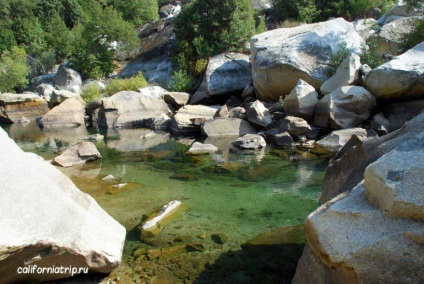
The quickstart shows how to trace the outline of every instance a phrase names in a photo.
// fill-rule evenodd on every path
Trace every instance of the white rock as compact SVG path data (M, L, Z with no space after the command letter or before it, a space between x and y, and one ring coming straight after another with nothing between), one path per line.
M232 144L236 147L242 149L257 149L262 148L266 146L266 143L263 137L259 135L253 134L247 134L246 136L240 137L233 142Z
M65 90L76 93L81 93L82 80L81 77L76 71L64 66L65 65L60 65L60 66L53 80L54 84L61 90Z
M320 89L323 94L328 94L340 87L356 84L359 80L359 70L361 66L360 57L355 54L350 54L345 58L337 69L335 74L330 78L322 84Z
M257 132L255 128L247 121L241 119L235 118L228 119L222 118L217 118L219 119L209 120L204 123L202 127L202 133L207 136L210 137L236 136L243 136L247 134L256 134Z
M199 155L210 154L218 151L218 148L215 146L211 144L204 144L197 142L195 142L187 152L187 154L194 155Z
M201 126L205 121L213 119L216 112L222 107L218 105L211 106L195 105L186 105L178 110L173 119L171 128L174 133L178 133L182 134L187 133L199 133L201 130Z
M271 115L269 111L264 105L261 101L257 100L256 101L252 103L250 107L246 110L247 118L249 122L256 126L263 127L267 127L272 123L272 119Z
M364 80L367 89L379 100L404 100L414 98L424 98L424 43L417 44L418 45L390 61L372 70Z
M267 100L278 101L279 97L288 95L296 85L299 79L302 79L317 89L328 79L329 58L338 51L341 43L346 43L348 48L358 55L361 50L361 46L365 44L364 40L353 28L352 24L347 22L341 18L337 18L329 21L290 28L275 29L252 37L251 42L251 57L254 85L261 99Z
M74 98L69 98L59 105L55 107L45 114L39 122L41 126L47 128L70 127L75 127L80 126L85 124L85 110L83 105L79 101Z
M345 86L337 89L331 93L323 97L316 106L315 111L314 124L321 127L326 127L334 129L347 128L352 128L357 126L364 121L370 116L370 112L376 105L375 97L363 87L353 86Z
M300 117L308 121L312 120L314 112L315 105L319 102L318 98L318 94L313 87L303 80L299 79L299 80L296 86L284 100L284 110L287 115L292 116Z
M25 153L0 129L0 184L1 210L0 227L0 274L4 283L43 282L70 277L71 273L55 274L16 274L18 267L24 267L30 264L40 267L49 267L53 264L87 268L92 272L108 273L118 266L121 260L126 233L125 229L102 209L93 198L79 190L69 179L53 166L38 157Z
M353 135L355 135L359 138L363 140L367 138L367 132L365 129L359 128L353 128L351 129L346 129L334 131L322 139L316 142L316 144L320 146L333 151L337 151L341 149L349 140Z
M80 142L71 146L60 155L54 158L53 161L54 164L64 167L69 167L80 164L96 160L102 158L96 147L93 143L89 142Z

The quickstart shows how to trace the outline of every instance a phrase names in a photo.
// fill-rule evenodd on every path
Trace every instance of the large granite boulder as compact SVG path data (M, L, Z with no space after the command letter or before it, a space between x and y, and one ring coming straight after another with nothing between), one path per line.
M199 134L201 130L201 126L205 121L212 120L217 111L222 107L217 105L213 106L193 105L186 105L178 110L178 111L173 118L171 126L171 130L176 134Z
M94 199L79 190L72 181L53 166L36 155L23 152L8 136L0 127L0 180L1 212L0 225L2 229L0 235L0 275L2 283L37 283L70 277L72 272L17 274L18 267L26 268L32 265L40 268L56 266L87 268L89 272L109 273L120 264L126 233L125 228L118 223L99 206Z
M423 8L419 9L420 8L414 7L415 8L410 7L405 3L403 3L407 1L398 1L398 4L394 5L387 13L380 17L380 18L377 23L382 26L383 26L395 20L400 19L404 17L409 17L418 16L422 13L424 9Z
M398 130L378 138L362 141L355 136L350 140L345 145L330 162L325 175L323 183L323 188L320 200L320 204L327 202L339 194L350 190L356 186L364 177L365 168L382 156L390 151L398 145L408 140L424 130L424 113L411 120Z
M329 21L289 28L275 29L252 37L251 42L251 56L253 76L253 81L260 98L266 100L278 101L279 97L288 95L300 79L305 81L316 89L319 89L322 83L328 79L329 60L331 56L337 52L342 43L346 43L348 48L358 54L365 43L361 36L354 30L352 24L341 18L337 18Z
M365 77L364 82L368 90L379 100L404 100L414 98L424 98L424 41L396 58L374 69Z
M170 117L172 113L167 104L162 99L154 98L138 92L128 91L122 91L110 97L102 99L102 105L99 111L98 126L106 128L127 128L146 127L156 129L165 129L169 127L170 121Z
M423 189L424 181L424 131L395 148L372 164L367 168L364 177L365 192L370 202L377 205L383 211L385 215L396 217L409 218L424 220L424 193Z
M323 97L316 106L315 111L314 124L321 127L327 127L333 129L348 128L352 128L357 126L364 121L370 116L370 112L376 105L376 100L374 96L364 88L359 86L345 86L337 89L331 93Z
M148 82L154 84L158 84L162 86L167 86L171 78L174 69L171 57L172 56L175 43L175 37L173 19L162 19L142 26L138 31L140 39L141 39L139 47L128 55L125 57L133 59L126 65L124 67L119 74L119 77L124 78L129 78L141 72Z
M378 56L386 54L396 55L400 53L401 49L402 37L407 34L411 32L416 24L420 17L400 17L383 26L378 33L373 35L372 38L376 40L378 44L374 52Z
M424 261L424 227L422 223L424 216L424 196L422 192L424 181L422 160L424 156L424 132L422 128L417 134L409 136L407 140L381 157L365 169L365 183L361 183L350 192L341 195L323 205L310 215L306 221L305 230L309 246L300 261L294 283L412 283L420 283L424 281L424 276L420 271Z
M334 75L322 84L320 90L325 95L330 93L340 87L351 85L353 85L359 81L359 70L361 66L360 57L355 54L350 54L345 58L337 69Z
M368 38L376 33L376 29L375 27L377 23L376 24L376 20L372 18L367 18L369 19L360 19L353 22L352 23L355 30L364 40L367 40Z
M315 105L319 102L318 98L318 94L313 87L303 80L299 79L299 80L296 86L284 100L284 111L287 115L292 116L300 117L310 122L313 118Z
M76 98L71 98L66 100L46 113L39 121L40 126L45 128L66 127L77 127L85 124L85 108Z
M49 111L49 109L46 101L37 95L28 93L29 94L18 94L4 93L0 95L0 121L11 123L17 122L23 118L23 117L30 120L34 120L38 117L42 116Z
M91 142L80 142L76 144L71 146L67 149L60 155L53 159L53 163L62 167L70 167L75 165L82 164L88 162L97 160L102 158L95 145Z
M211 58L207 66L205 74L199 89L195 93L190 100L190 104L198 103L204 101L215 101L232 93L238 92L241 94L247 85L249 85L252 81L252 74L248 55L236 53L224 53Z
M217 118L219 119L209 120L204 123L202 127L202 133L207 136L210 137L233 136L243 136L247 134L256 134L257 132L255 129L248 121L236 118L232 118L228 119L224 118Z
M189 100L190 95L189 93L181 92L166 92L163 96L165 102L171 105L176 109L178 109L187 104Z
M76 71L64 66L65 65L60 65L60 66L54 78L53 77L53 82L56 86L58 88L61 90L66 90L77 94L81 93L82 81L81 77Z

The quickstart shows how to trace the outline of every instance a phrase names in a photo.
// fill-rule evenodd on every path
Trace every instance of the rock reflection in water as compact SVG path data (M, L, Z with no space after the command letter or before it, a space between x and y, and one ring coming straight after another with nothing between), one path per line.
M149 149L162 144L166 143L169 139L169 133L159 132L155 132L151 130L147 129L109 129L107 132L107 140L106 144L108 148L112 148L119 151L128 152L139 151Z

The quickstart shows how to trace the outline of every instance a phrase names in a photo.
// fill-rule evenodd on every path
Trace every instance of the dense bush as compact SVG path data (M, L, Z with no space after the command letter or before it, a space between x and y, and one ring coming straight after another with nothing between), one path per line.
M91 84L89 85L84 87L83 91L81 93L81 98L87 103L92 102L101 98L101 89L99 85L95 84Z
M167 88L171 91L179 92L190 91L193 87L194 83L193 79L186 71L182 70L179 70L174 72L170 81Z
M422 18L417 21L416 25L413 30L409 33L402 36L401 41L401 47L403 52L404 52L418 44L424 41L424 18L423 20ZM421 12L424 6L424 0L412 0L407 2L408 3L408 7L409 9L420 8L421 6Z
M105 92L108 96L111 96L121 91L137 91L139 88L148 86L148 83L141 72L137 75L127 79L113 79L106 85Z
M4 50L0 58L0 92L11 92L26 86L28 82L27 75L29 74L30 70L26 62L27 60L25 50L16 46L11 48L11 50Z
M200 66L206 67L206 64L199 64L199 61L206 61L210 56L227 51L239 51L243 50L246 42L255 32L255 23L253 7L250 0L198 0L185 7L176 19L176 26L177 48L180 54L178 60L180 68L193 75L198 75Z
M158 4L157 0L134 0L130 1L126 0L109 0L108 2L116 8L122 15L124 19L132 23L136 26L140 26L158 19L159 15L159 11Z

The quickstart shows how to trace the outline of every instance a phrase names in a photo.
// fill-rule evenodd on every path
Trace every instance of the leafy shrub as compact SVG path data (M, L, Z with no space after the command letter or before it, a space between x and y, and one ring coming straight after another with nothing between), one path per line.
M352 52L348 47L347 49L347 44L344 42L340 44L339 47L338 51L331 56L329 60L330 70L329 68L328 75L330 76L334 75L338 67L346 57L352 53Z
M178 16L175 21L176 25L177 48L179 52L178 62L181 69L185 70L187 73L195 75L199 70L199 63L207 61L210 56L227 51L242 51L246 42L255 32L255 23L253 7L250 0L197 0L186 6Z
M124 0L109 0L109 3L113 5L122 15L123 19L131 22L136 26L140 26L147 23L157 20L159 17L159 9L157 0L130 0L132 1Z
M416 25L410 33L402 35L401 40L401 46L402 52L404 52L412 48L418 44L424 41L424 19L419 19L416 24Z
M121 91L137 91L139 88L148 86L148 83L141 72L138 75L131 77L127 79L112 79L107 85L105 89L105 93L109 96L111 96Z
M360 55L362 64L368 64L371 68L375 68L379 66L384 63L384 61L382 57L376 55L376 51L378 46L378 41L376 38L370 37L367 41L367 46L365 46L365 45L361 47L361 53Z
M97 100L101 98L101 88L96 84L91 84L89 85L84 87L84 88L81 94L82 99L87 103Z
M26 62L27 62L26 53L24 49L15 46L10 49L12 50L4 50L0 58L0 92L9 92L17 90L25 87L28 83L27 75L30 73L30 69Z
M185 71L183 70L179 70L174 72L172 77L168 85L168 89L171 91L179 92L190 91L193 87L194 83L194 79Z

